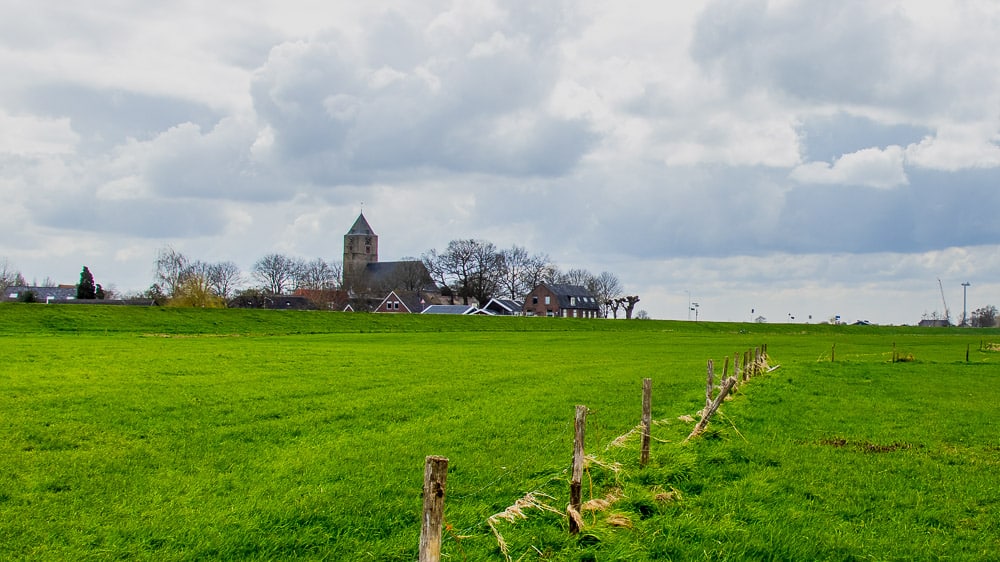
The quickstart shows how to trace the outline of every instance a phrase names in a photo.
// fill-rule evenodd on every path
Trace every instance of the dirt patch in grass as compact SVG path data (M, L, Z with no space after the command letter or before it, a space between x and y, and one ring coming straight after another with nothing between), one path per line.
M819 439L819 445L829 446L837 448L844 448L848 447L859 450L865 453L885 453L914 448L913 444L901 442L895 442L887 444L880 444L871 442L866 440L856 441L850 441L845 438L838 437Z

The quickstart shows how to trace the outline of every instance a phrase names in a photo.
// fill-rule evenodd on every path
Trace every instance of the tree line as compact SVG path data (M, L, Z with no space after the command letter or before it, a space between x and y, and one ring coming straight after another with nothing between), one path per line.
M585 269L561 270L545 253L532 253L518 244L502 250L490 241L476 239L453 239L443 250L430 249L419 258L403 258L403 264L422 264L443 295L457 297L467 304L473 299L484 305L493 297L519 300L541 283L561 283L583 286L594 295L604 316L613 315L616 319L620 308L630 318L638 296L624 296L621 282L613 272L604 271L596 275ZM254 263L247 276L231 261L211 263L192 259L170 247L158 250L154 268L154 283L142 296L178 306L217 307L236 297L248 298L289 294L297 290L327 291L343 289L343 264L339 261L327 261L321 258L307 260L278 253L267 254ZM419 284L402 279L392 279L387 282L395 286L367 287L372 293L361 297L378 297L393 289L419 290ZM419 280L420 276L411 274L407 279Z
M601 314L606 317L614 302L622 297L623 287L616 274L605 271L596 275L585 269L571 269L563 272L545 253L530 254L524 247L515 245L505 249L497 248L492 242L478 239L458 239L450 242L443 251L432 249L422 255L422 261L433 279L439 286L446 287L467 304L471 298L483 304L495 297L519 300L537 286L544 283L559 283L583 286L594 295L601 307Z

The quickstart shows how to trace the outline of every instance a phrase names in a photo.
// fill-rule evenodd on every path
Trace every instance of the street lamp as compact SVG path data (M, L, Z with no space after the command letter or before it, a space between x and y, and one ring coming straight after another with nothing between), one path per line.
M695 302L690 304L692 305L689 308L689 318L690 316L690 312L692 309L695 313L695 322L699 321L698 320L699 303Z
M963 312L961 326L967 326L967 289L971 284L968 282L962 282L963 290Z

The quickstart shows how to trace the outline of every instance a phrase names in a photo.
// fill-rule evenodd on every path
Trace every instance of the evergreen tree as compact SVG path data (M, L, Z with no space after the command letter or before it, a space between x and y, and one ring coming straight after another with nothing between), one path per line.
M94 278L87 266L84 266L81 275L79 284L77 286L77 299L91 300L96 299L96 287L94 282Z

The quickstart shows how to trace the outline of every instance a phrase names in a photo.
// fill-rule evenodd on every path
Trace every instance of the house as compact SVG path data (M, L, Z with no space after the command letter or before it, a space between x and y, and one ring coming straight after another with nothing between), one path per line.
M478 310L474 305L464 305L434 304L426 307L420 314L441 314L464 315L475 314Z
M920 321L918 325L920 327L950 327L952 326L951 322L947 319L929 319L925 318Z
M493 298L481 309L494 315L513 316L519 316L524 314L523 306L523 302L507 299Z
M11 286L6 289L1 300L11 302L35 302L39 303L60 302L64 302L76 300L77 290L75 286L46 287L26 286Z
M526 296L522 309L525 315L532 316L547 316L579 318L600 318L600 306L596 298L585 288L579 285L561 284L541 284L536 287Z
M377 313L421 313L427 305L426 298L420 293L416 291L392 290L373 311Z

